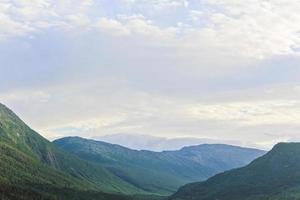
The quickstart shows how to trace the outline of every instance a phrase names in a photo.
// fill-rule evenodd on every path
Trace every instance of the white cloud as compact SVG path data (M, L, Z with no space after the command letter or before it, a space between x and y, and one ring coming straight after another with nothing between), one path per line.
M300 16L295 8L299 7L299 2L286 3L290 5L281 9L281 4L271 1L267 1L254 3L246 2L239 3L235 1L207 1L208 5L221 7L219 9L189 10L188 15L183 17L192 20L192 24L185 24L179 21L174 25L166 27L162 27L155 24L154 20L143 18L130 18L120 21L114 18L114 23L118 25L118 29L126 30L138 38L139 35L146 36L146 40L148 39L150 45L154 35L157 43L168 44L173 46L178 49L185 48L185 52L191 53L196 52L201 55L201 53L206 52L216 53L224 56L235 57L239 56L246 57L253 59L263 59L278 55L285 55L298 53L293 50L298 48L300 44L299 34L300 28ZM141 2L131 1L132 4L141 4ZM201 24L199 27L197 23ZM172 5L169 1L167 2Z
M299 123L300 115L300 101L284 100L278 100L274 101L270 100L271 101L245 102L238 102L219 104L197 105L193 105L187 109L187 113L190 112L193 117L201 119L209 119L219 121L231 121L235 123L240 126L258 125L265 124L292 124L296 125Z
M244 139L249 141L267 145L279 139L286 140L295 136L300 110L299 101L299 59L300 5L299 1L219 0L189 1L185 0L125 0L121 1L61 0L24 0L4 1L0 1L0 78L5 84L0 85L1 100L10 105L36 128L50 137L57 134L62 135L69 131L81 134L97 135L120 132L130 132L169 136L193 136L228 139ZM273 131L275 135L264 135ZM4 43L7 38L12 43ZM286 131L286 135L279 134Z
M35 28L25 24L17 22L11 19L7 16L6 15L0 14L0 41L1 39L3 40L11 36L12 35L17 36L21 36L27 33L31 32L35 30Z
M203 11L197 10L190 10L189 13L189 19L193 21L200 21L202 17L205 17L205 13Z
M269 56L293 53L292 47L298 47L300 44L299 35L300 25L299 21L300 15L297 11L299 9L300 5L299 1L288 1L290 2L282 1L240 1L232 0L228 1L216 0L212 0L207 2L209 2L222 7L224 11L209 13L213 28L217 31L217 37L220 43L224 45L230 45L232 42L232 47L241 50L250 55L262 58Z
M111 32L118 36L132 34L137 38L141 35L152 44L154 35L157 44L162 43L165 45L167 40L169 44L180 44L177 48L185 47L194 44L190 51L194 51L194 46L200 51L217 51L236 56L244 56L259 59L271 57L277 55L293 54L295 49L300 48L299 30L300 32L300 15L298 11L300 6L298 1L244 1L242 2L233 0L229 1L215 0L209 0L203 1L201 5L211 6L210 9L202 6L199 10L195 9L197 3L193 2L191 6L188 0L173 1L175 0L151 1L124 1L122 2L138 8L133 8L131 13L115 13L114 16L106 16L101 13L101 3L96 4L92 0L78 1L34 0L36 1L18 0L13 3L10 1L5 1L0 4L0 8L2 12L0 19L0 32L2 38L22 35L50 27L59 27L63 29L69 29L73 27L78 27L83 30L95 27L101 27L106 31ZM184 14L176 19L176 10L173 17L176 22L166 26L157 25L157 19L146 13L152 9L157 10L162 13L166 12L161 9L169 10L173 7L180 8ZM137 18L117 19L121 15L126 16L148 15L142 18ZM120 9L125 9L121 2L118 5ZM200 21L202 22L200 28L196 23ZM114 9L111 7L105 7L105 9ZM188 19L193 19L190 25ZM98 10L99 14L92 10Z
M146 9L153 9L159 11L166 9L169 9L181 7L188 7L189 3L188 0L121 0L121 2L129 4L131 4L131 6L135 6L142 7Z
M105 134L124 133L139 133L169 137L191 137L230 140L241 140L245 144L254 144L268 148L276 142L291 140L297 136L298 124L300 117L300 102L291 98L271 100L244 100L223 102L226 98L218 99L219 103L213 102L200 102L192 98L179 98L138 91L122 81L114 80L109 81L105 80L98 80L77 85L72 84L48 88L44 90L14 91L4 94L0 92L1 101L13 107L18 114L35 129L48 138L56 138L65 136L76 135L87 137L98 137ZM235 94L231 92L230 96L241 96L240 90Z
M67 18L70 23L74 26L78 27L87 26L90 24L90 20L86 15L80 14L71 14L73 15L68 15Z
M5 0L0 3L0 9L1 13L0 18L0 35L3 38L10 38L29 34L53 27L58 27L64 29L69 28L75 25L78 26L87 25L89 20L88 19L87 10L88 12L89 7L93 5L93 0L76 1L62 0L64 1L48 0L21 0L13 1Z
M100 18L95 25L101 31L103 31L109 34L118 35L116 36L124 35L128 35L130 34L130 30L118 21L113 19L101 18Z
M217 49L222 52L236 56L245 56L258 59L266 58L278 55L293 54L295 49L299 48L299 32L300 26L299 21L300 15L297 11L299 7L299 2L295 1L286 2L280 1L256 1L258 2L246 1L241 2L235 1L214 1L207 0L202 3L208 7L203 6L198 10L194 9L195 3L188 8L185 7L180 9L187 9L187 15L182 16L171 26L167 26L176 31L177 35L172 34L166 35L171 43L179 43L185 46L192 44L200 50L207 48L208 52L212 49ZM133 6L139 7L139 12L147 14L147 10L151 10L151 6L159 8L168 8L168 6L190 5L185 1L174 1L125 1ZM150 29L146 29L145 24L140 21L136 21L128 20L132 23L139 23L138 27L147 32L152 33L162 32L165 29L154 24L150 14L151 25L160 30ZM184 19L191 19L193 24L185 24L180 20L187 21ZM146 32L140 31L140 35ZM165 37L159 41L165 41ZM181 23L181 27L176 25ZM198 27L199 20L201 25Z

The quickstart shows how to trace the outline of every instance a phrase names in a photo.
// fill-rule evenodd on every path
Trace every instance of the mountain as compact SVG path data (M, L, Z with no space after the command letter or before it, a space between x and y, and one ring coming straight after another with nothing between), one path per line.
M300 199L300 143L279 143L273 147L273 149L265 155L255 160L248 165L244 167L219 174L211 178L204 182L194 183L186 185L179 189L169 200L211 200L215 199L222 200L293 200Z
M206 179L220 172L245 165L254 159L264 154L264 151L227 145L217 144L209 144L187 147L177 151L170 151L156 152L141 150L141 151L129 149L121 146L98 141L85 139L77 137L67 137L52 142L62 149L76 155L81 158L94 163L103 165L109 171L122 179L139 188L150 193L169 194L174 192L182 185L187 183Z
M145 192L120 178L98 164L88 162L76 156L66 152L58 148L26 125L21 119L5 106L0 103L0 177L1 199L14 199L13 194L19 197L15 199L22 199L21 196L47 196L48 199L55 198L59 195L64 195L64 199L68 199L66 195L70 194L70 198L74 200L74 195L78 197L82 194L84 197L87 193L92 196L94 195L96 199L104 199L100 196L107 198L108 194L102 193L116 193L128 194L145 193ZM116 195L111 198L115 199Z
M131 149L157 151L157 152L167 150L177 150L187 146L197 145L202 144L214 144L219 143L217 144L223 143L230 144L239 145L239 141L226 141L210 139L202 138L185 137L179 138L168 138L138 134L129 134L121 133L123 134L118 134L106 135L98 137L93 137L92 139L103 141L108 143L117 144Z

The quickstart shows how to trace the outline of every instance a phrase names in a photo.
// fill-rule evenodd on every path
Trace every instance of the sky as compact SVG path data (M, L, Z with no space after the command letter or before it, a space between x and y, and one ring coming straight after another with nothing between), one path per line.
M300 1L296 0L108 0L0 0L0 101L12 109L31 127L50 140L61 137L75 135L90 138L94 138L109 134L120 134L124 133L149 135L169 138L192 137L222 140L236 140L248 146L259 146L267 148L280 141L300 141Z

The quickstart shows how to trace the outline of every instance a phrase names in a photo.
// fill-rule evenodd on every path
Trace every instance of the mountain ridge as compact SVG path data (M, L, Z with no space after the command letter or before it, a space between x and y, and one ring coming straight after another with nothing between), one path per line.
M260 150L247 148L237 147L230 145L199 145L183 148L181 150L156 152L145 150L134 150L118 145L90 139L86 139L78 137L67 137L53 141L57 146L78 156L91 162L100 163L112 172L149 192L154 192L158 189L165 194L173 192L182 184L199 180L203 180L219 172L246 164L255 158L266 152ZM141 182L137 174L147 177L147 181ZM227 156L227 160L223 158Z
M202 144L230 144L236 146L244 146L240 142L231 140L221 140L205 138L189 137L166 138L164 137L154 136L142 134L135 134L122 133L118 134L113 134L101 136L95 136L91 138L95 140L102 141L113 144L119 144L119 145L133 149L142 150L148 150L158 152L166 150L178 150L186 146L192 146Z
M79 137L65 138L66 142L71 139L71 143L62 142L72 149L60 147L57 141L51 142L40 135L28 126L11 110L0 103L0 171L0 185L4 185L1 192L6 195L1 197L9 199L12 192L25 200L32 196L44 199L83 199L87 197L92 200L97 199L108 199L113 200L118 199L145 199L162 198L158 196L143 196L153 194L168 195L176 191L179 186L194 180L203 180L221 171L242 165L263 154L263 151L253 149L237 147L230 145L199 145L188 147L175 151L154 152L145 150L132 150L118 145L84 139ZM245 156L246 160L239 158ZM12 199L18 199L15 195Z
M300 199L300 174L299 170L300 166L300 143L279 143L272 148L272 150L263 156L254 160L247 166L221 173L214 176L203 182L193 183L188 184L180 188L174 195L169 198L172 200L207 200L211 199L230 200L247 200L278 199L282 200L289 199Z
M0 184L4 183L7 185L11 185L16 188L20 186L23 188L32 189L44 193L46 189L51 187L44 187L41 185L51 185L63 188L67 187L71 189L96 191L103 192L129 194L140 193L144 192L114 175L99 165L85 161L76 156L64 151L60 150L54 145L29 127L11 110L4 105L0 103L0 164L1 172L6 172L0 174ZM42 187L36 188L31 188L32 185L39 185Z

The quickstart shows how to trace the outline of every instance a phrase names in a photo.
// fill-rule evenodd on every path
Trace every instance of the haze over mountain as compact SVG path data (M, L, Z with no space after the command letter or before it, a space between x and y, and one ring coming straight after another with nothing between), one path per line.
M153 136L142 134L131 134L122 133L116 134L106 135L98 137L92 137L94 139L114 144L118 144L132 149L143 150L159 151L170 150L178 150L186 146L198 145L203 144L229 144L233 145L244 146L257 147L257 145L251 144L244 144L240 141L234 141L222 140L202 138L184 137L172 138L168 138Z
M248 165L244 167L219 174L203 182L187 184L187 185L179 189L177 193L172 196L169 200L210 200L214 199L225 200L293 200L300 199L300 143L279 143L272 150L265 155L255 160Z
M114 145L98 141L85 139L77 137L68 137L54 141L53 143L68 152L76 155L81 158L104 166L111 172L125 180L133 185L146 191L154 193L169 194L175 191L180 186L187 183L206 179L217 173L230 169L246 165L254 159L264 154L264 151L220 144L210 144L186 147L176 151L165 151L161 152L143 151L132 150L118 145Z

